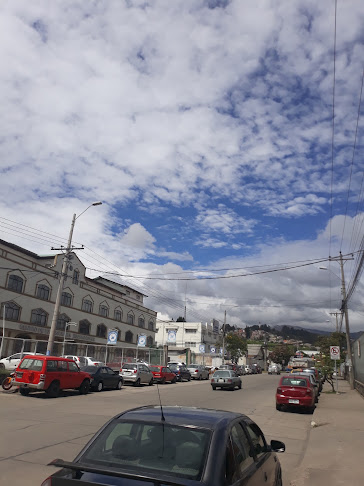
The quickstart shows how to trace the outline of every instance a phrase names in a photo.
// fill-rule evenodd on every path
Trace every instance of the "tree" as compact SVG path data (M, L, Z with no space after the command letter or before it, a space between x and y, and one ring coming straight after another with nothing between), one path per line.
M279 345L275 347L275 348L269 356L269 359L273 362L285 365L287 365L289 361L290 357L294 355L294 347L289 345Z
M247 348L246 341L245 339L233 333L229 333L226 337L226 349L230 355L231 356L231 360L232 362L237 363L239 359L243 356Z
M329 336L321 336L317 339L316 344L320 349L321 356L320 357L320 366L323 373L326 378L327 382L331 385L333 393L335 391L334 386L334 381L333 376L335 361L331 359L330 352L330 346L339 346L341 353L341 359L336 361L338 366L344 361L343 353L346 347L346 337L345 333L334 332Z
M181 317L181 316L177 318L176 322L186 322L184 317Z

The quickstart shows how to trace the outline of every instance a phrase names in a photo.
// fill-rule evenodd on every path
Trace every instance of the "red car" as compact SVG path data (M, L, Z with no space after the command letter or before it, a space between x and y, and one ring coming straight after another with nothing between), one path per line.
M310 382L309 377L301 376L296 376L292 374L290 375L282 376L276 392L276 409L280 410L284 407L303 407L313 414L315 407L315 392Z
M153 381L159 383L164 384L167 382L176 383L177 379L176 375L167 367L159 365L149 365L149 368L153 375Z
M15 371L12 384L19 387L19 390L22 395L27 395L32 391L45 391L49 397L53 398L57 397L61 389L77 389L82 394L88 394L92 380L89 373L81 371L75 362L71 359L52 356L27 355L19 364Z

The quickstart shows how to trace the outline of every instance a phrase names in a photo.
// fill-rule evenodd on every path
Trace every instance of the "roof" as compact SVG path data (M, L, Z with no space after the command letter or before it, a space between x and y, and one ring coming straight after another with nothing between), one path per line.
M167 406L163 407L164 422L172 425L189 426L193 426L205 428L214 429L222 427L226 427L231 420L242 417L248 419L245 415L233 412L193 407L171 406ZM117 418L135 420L157 422L161 422L161 409L160 405L150 405L129 410L113 418Z
M104 277L100 276L92 279L91 278L89 280L97 282L98 284L102 284L101 280L102 281L109 282L117 286L128 289L133 290L131 291L136 292L143 296L147 297L147 295L140 291L121 283L108 279L107 279Z
M25 249L19 246L1 239L0 240L0 244L1 244L10 248L14 250L18 251L31 257L37 259L45 259L54 258L55 254L51 254L47 256L39 256L39 255L35 253Z

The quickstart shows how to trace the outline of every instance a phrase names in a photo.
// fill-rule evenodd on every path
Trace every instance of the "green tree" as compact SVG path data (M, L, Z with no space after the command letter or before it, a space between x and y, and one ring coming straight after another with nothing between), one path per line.
M294 348L293 346L282 344L284 345L279 345L275 347L275 348L269 356L269 359L273 362L285 365L287 365L289 361L290 357L294 355Z
M176 322L186 322L184 317L181 317L181 316L177 318Z
M226 337L226 349L230 355L231 359L232 362L237 363L239 359L243 356L246 351L247 347L245 339L233 333L229 333Z
M337 361L337 366L340 367L340 363L344 362L345 356L342 355L345 354L346 356L346 337L345 333L334 332L328 336L321 336L317 339L316 344L320 349L320 366L321 370L325 376L327 381L331 386L333 391L335 391L334 386L334 380L333 376L335 361L331 359L330 354L330 346L340 346L340 351L341 359Z

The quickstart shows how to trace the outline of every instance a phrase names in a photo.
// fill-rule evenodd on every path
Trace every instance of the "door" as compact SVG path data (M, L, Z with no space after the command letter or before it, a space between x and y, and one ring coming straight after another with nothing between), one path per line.
M116 375L112 369L107 367L104 367L103 370L103 375L107 381L107 387L111 388L115 388L116 387L119 380L119 375Z
M80 371L76 363L72 361L68 362L68 371L69 369L67 388L78 388L81 384L82 380L80 376Z
M254 423L244 423L242 425L246 430L252 449L252 453L255 458L257 470L256 475L259 480L261 485L271 486L275 486L275 473L277 465L275 454L268 451L268 450L265 438L259 427Z
M261 482L261 477L258 477L257 473L256 462L251 454L251 445L247 436L243 428L239 422L237 422L231 427L226 453L226 461L225 484L228 486L262 486L266 483Z

